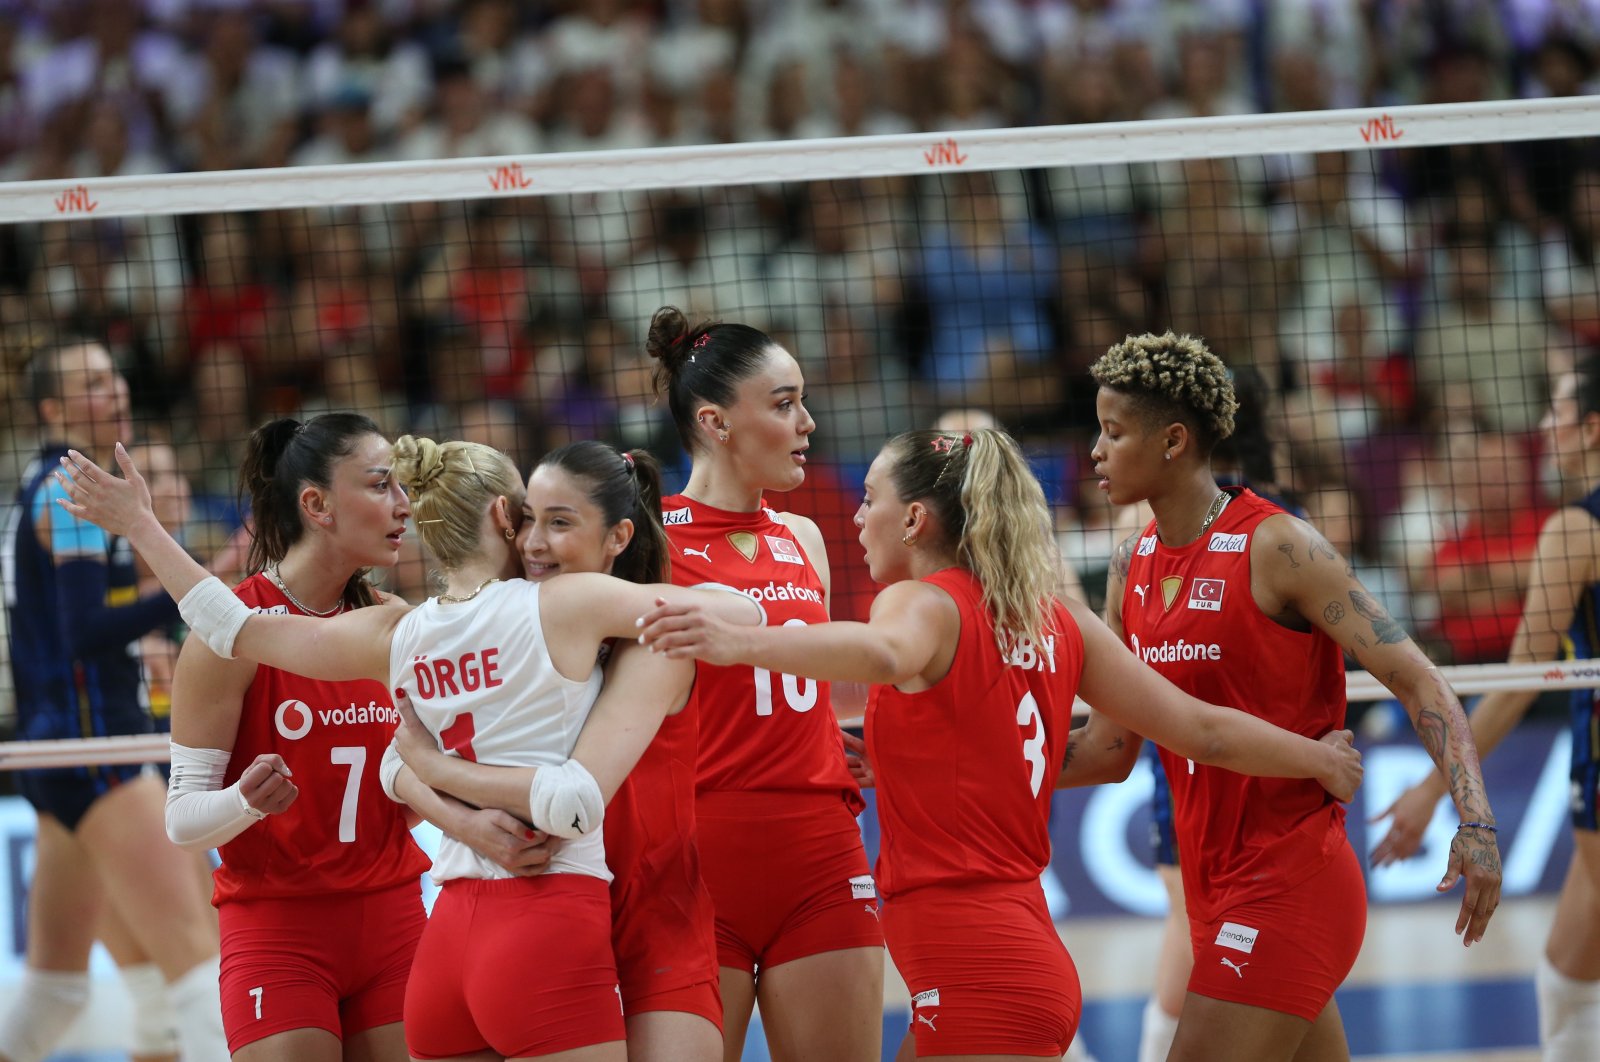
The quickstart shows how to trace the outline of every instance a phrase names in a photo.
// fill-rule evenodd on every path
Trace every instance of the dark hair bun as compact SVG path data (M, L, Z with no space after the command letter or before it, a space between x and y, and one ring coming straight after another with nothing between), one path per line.
M690 350L690 337L693 330L686 315L675 306L664 306L657 310L650 321L646 342L646 353L662 362L666 371L675 374L686 360Z

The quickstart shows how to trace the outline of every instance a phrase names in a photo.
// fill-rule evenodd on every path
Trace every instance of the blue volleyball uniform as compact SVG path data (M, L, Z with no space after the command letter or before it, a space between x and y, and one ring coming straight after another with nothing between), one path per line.
M25 741L152 733L153 725L141 698L142 670L136 642L143 634L177 619L176 606L165 593L139 597L133 552L125 541L67 513L55 503L66 494L52 476L66 448L46 447L26 470L0 551L0 581L5 591L17 712L17 736ZM141 772L138 765L77 767L19 772L19 788L39 812L52 815L74 830L93 802L111 788Z
M1600 828L1597 818L1597 808L1600 804L1600 689L1578 689L1571 692L1572 761L1571 766L1571 811L1574 828L1594 831ZM1565 656L1569 659L1589 659L1600 655L1600 583L1594 583L1583 590L1564 641ZM1596 489L1575 504L1600 522L1600 487Z

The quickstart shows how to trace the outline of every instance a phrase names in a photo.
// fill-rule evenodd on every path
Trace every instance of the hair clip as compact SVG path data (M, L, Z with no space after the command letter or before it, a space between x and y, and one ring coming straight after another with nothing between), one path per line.
M963 446L969 448L973 445L973 435L969 432L963 435L962 440Z
M951 451L956 440L952 437L947 435L938 435L932 441L932 448L936 453L947 454Z
M635 467L635 460L630 452L622 451L620 455L626 466L627 470L631 472Z
M709 341L709 330L702 333L694 343L691 349L698 349L706 345Z

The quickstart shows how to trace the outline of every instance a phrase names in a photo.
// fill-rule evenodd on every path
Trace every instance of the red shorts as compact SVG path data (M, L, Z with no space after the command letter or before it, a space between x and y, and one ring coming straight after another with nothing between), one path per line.
M220 987L223 1022L231 1053L268 1036L296 1029L321 1028L343 1039L365 1030L401 1021L407 980L426 918L417 881L374 892L319 895L288 899L238 899L220 905L221 951Z
M1367 915L1367 898L1359 864L1351 847L1344 843L1321 870L1286 892L1237 904L1209 921L1189 920L1195 964L1187 990L1202 996L1269 1009L1314 1021L1321 1014L1353 966L1363 941Z
M883 945L876 895L857 822L839 793L758 791L701 793L696 806L704 878L715 906L719 965L749 972L829 951Z
M1075 966L1055 929L1039 882L925 887L885 901L882 914L890 955L912 994L911 1027L918 1057L997 1054L1060 1058L1076 1035L1081 1009L1081 990Z
M606 883L591 876L551 873L531 878L450 880L442 887L418 949L405 1000L405 1034L410 1055L424 1060L491 1051L505 1057L542 1055L626 1039L610 941L610 906Z
M698 849L692 840L686 839L679 845L663 847L615 879L611 886L612 925L611 936L624 1010L627 1015L657 1011L681 1011L706 1017L720 1029L722 1018L714 914L710 896L701 877Z

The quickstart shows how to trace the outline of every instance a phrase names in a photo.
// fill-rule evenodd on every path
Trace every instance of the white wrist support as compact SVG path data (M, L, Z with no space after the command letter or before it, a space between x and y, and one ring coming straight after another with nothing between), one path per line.
M392 741L384 751L379 770L379 780L384 793L394 802L403 804L407 802L395 791L395 782L400 771L405 765L396 744Z
M253 612L217 577L211 576L196 584L179 603L180 614L192 631L200 636L216 655L224 659L234 659L233 646L239 632Z
M731 593L751 603L755 608L759 616L759 625L767 625L768 617L765 609L761 602L756 598L743 592L728 584L709 581L693 585L688 589L712 591L721 591Z
M587 769L576 760L570 759L560 765L541 765L536 770L529 794L530 821L534 827L557 837L568 839L580 837L599 827L604 818L605 802L599 785Z
M255 822L267 817L245 801L238 781L224 789L220 786L232 753L223 750L190 748L173 742L171 748L172 772L167 793L165 820L168 837L180 846L210 849L233 839Z

